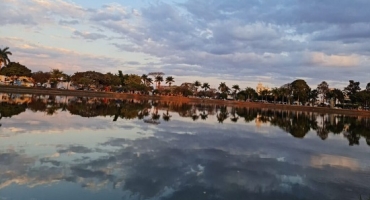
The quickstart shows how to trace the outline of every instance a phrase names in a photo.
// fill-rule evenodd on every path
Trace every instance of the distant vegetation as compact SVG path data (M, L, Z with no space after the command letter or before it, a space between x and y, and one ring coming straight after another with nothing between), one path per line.
M4 75L9 77L13 80L21 76L31 77L36 87L49 82L50 87L57 87L58 82L67 82L76 89L121 92L125 92L147 94L151 93L158 95L174 95L191 96L209 98L232 99L244 101L262 101L291 104L295 103L305 105L309 104L313 105L319 103L323 106L327 106L331 100L337 104L336 107L356 109L360 107L368 109L370 102L370 82L361 90L360 83L350 79L348 86L342 89L336 88L330 88L327 82L323 81L315 88L310 88L307 84L305 80L299 79L279 87L257 91L252 87L240 88L237 84L230 87L224 82L221 82L217 88L212 89L207 82L201 82L197 80L189 83L183 83L178 86L172 86L175 81L175 77L169 76L165 78L159 74L152 77L146 74L140 76L135 74L125 74L121 71L114 73L103 73L92 71L79 72L69 75L58 69L53 69L48 72L37 71L33 72L25 66L19 63L11 62L8 56L12 54L7 47L0 50L0 65L4 63L4 67L0 69L0 75ZM166 82L167 86L163 86L162 82Z

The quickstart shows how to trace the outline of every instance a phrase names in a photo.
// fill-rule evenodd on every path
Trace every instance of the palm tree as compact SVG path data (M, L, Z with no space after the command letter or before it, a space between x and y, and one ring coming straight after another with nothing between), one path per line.
M210 89L210 85L207 83L202 83L204 84L200 87L203 89L205 90L203 91L207 91L207 89Z
M5 47L4 49L0 49L0 69L2 65L3 62L5 67L6 65L7 67L8 63L10 63L10 58L9 60L8 55L12 55L12 54L9 50L8 52L9 48L10 47Z
M256 92L253 88L250 87L246 87L244 91L248 98L245 98L245 100L250 99L254 96L255 96Z
M175 82L173 77L172 76L168 76L166 79L166 84L170 85L168 86L171 87L171 85L174 81Z
M196 82L195 80L194 85L197 93L198 88L201 86L201 82L197 81Z
M265 98L266 96L266 100L267 102L267 97L270 93L270 91L266 89L265 89L261 91L260 92L261 97L262 95L262 101L264 96Z
M221 82L218 88L222 93L226 93L231 89L224 83L226 82Z
M202 120L206 120L208 116L207 112L206 114L204 110L201 114L200 112L200 116Z
M166 113L165 114L164 112L162 117L164 121L170 121L170 118L173 116L170 115L168 109Z
M149 84L153 84L153 79L150 77L149 76L146 80L146 85L149 86L151 85Z
M279 97L281 92L280 93L280 89L275 87L276 88L272 88L271 91L272 96L273 94L274 99L274 103L276 103L276 99Z
M234 89L233 94L234 92L234 99L236 99L236 92L239 91L240 91L240 89L239 85L234 85L233 84L232 89Z
M155 77L155 81L157 84L157 89L161 88L160 87L161 82L163 82L163 77L159 75Z
M148 75L144 74L141 76L141 79L146 86L147 84Z

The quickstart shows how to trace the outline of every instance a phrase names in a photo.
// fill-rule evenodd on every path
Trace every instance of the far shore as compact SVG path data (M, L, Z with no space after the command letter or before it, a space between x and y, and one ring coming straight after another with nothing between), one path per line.
M154 96L134 94L126 93L104 92L91 91L71 90L66 90L46 88L22 87L16 86L0 85L0 93L30 94L50 95L67 96L75 96L109 98L129 99L148 100L155 100L175 102L188 103L212 104L221 105L241 107L258 108L264 108L276 110L287 110L308 112L312 112L334 114L340 114L344 115L355 116L370 117L370 111L357 110L341 109L336 109L324 107L296 106L298 105L286 105L270 103L244 102L246 101L227 101L215 99L210 99L192 98L180 96Z

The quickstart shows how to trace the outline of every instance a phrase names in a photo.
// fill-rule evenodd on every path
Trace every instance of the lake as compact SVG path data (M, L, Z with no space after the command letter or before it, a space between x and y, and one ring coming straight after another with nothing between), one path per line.
M368 198L370 194L370 119L366 118L293 111L227 107L223 106L166 102L140 101L129 99L107 99L34 95L0 94L0 199L74 200L87 199L169 200L208 199L242 200L247 199L279 199L288 200L321 199L352 199L356 200Z

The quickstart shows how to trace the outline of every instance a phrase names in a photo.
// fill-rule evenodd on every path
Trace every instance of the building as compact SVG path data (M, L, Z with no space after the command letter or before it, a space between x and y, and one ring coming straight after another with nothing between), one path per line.
M267 86L263 86L263 84L259 82L256 88L256 91L259 96L261 92L261 91L266 90L270 91L270 88Z

